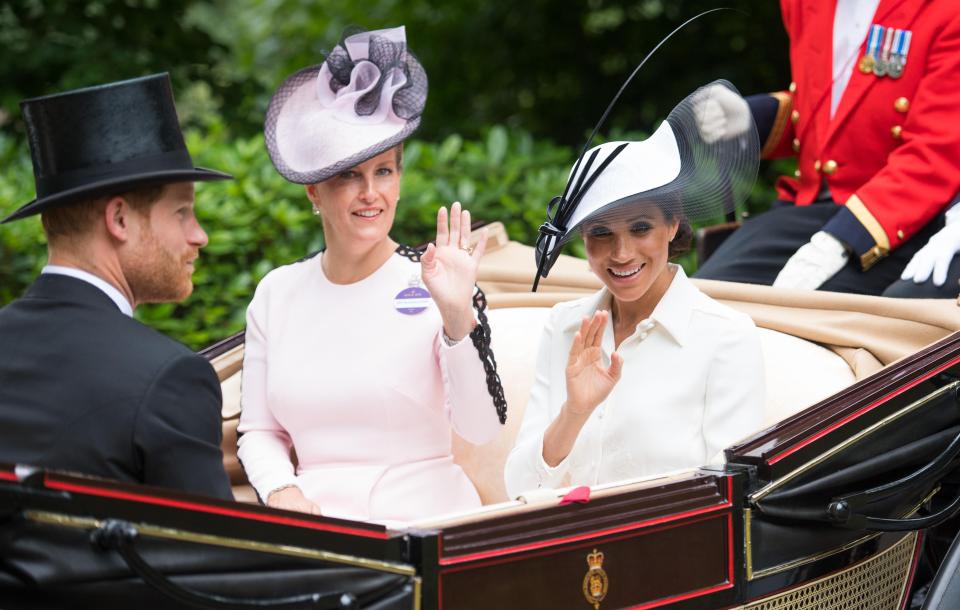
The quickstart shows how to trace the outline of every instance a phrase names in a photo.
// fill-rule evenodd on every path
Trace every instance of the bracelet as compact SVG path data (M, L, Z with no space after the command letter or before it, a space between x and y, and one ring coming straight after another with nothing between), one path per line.
M446 334L445 329L441 331L443 340L447 347L454 347L464 340L463 339L455 340L451 338Z
M280 486L268 492L265 498L268 502L270 496L274 495L273 494L286 489L299 486L294 483L288 483Z

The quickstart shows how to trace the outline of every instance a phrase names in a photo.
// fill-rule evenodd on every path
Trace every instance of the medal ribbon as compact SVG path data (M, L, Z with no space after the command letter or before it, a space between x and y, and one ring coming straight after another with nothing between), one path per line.
M890 51L892 46L894 33L894 28L887 27L884 39L884 43L882 53L882 58L885 63L888 63L890 59Z
M883 27L877 24L871 26L870 34L868 40L867 56L871 56L875 62L879 57L879 46L883 31Z
M912 31L908 30L902 30L902 36L898 50L898 55L900 56L903 66L905 66L912 36Z

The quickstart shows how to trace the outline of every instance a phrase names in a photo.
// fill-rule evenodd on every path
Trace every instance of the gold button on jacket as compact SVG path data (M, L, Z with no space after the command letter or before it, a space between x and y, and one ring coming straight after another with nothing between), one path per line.
M832 160L828 160L823 164L822 168L824 174L829 175L833 175L836 171L838 169L838 165L836 161Z
M894 108L897 112L904 113L908 111L910 104L909 100L905 97L901 97L896 99L894 103Z

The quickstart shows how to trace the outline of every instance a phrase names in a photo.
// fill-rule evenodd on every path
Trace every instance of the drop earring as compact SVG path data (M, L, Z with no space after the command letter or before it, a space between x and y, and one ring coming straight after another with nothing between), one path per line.
M311 207L313 207L313 215L315 216L319 216L321 212L320 211L318 207L315 204Z

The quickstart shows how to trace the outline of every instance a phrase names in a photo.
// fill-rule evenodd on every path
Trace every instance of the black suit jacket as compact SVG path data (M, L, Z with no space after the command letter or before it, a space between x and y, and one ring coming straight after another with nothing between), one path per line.
M40 275L24 296L0 310L0 462L34 465L159 486L232 499L228 478L221 464L221 390L216 374L208 362L184 346L123 314L101 290L86 282L62 275Z

